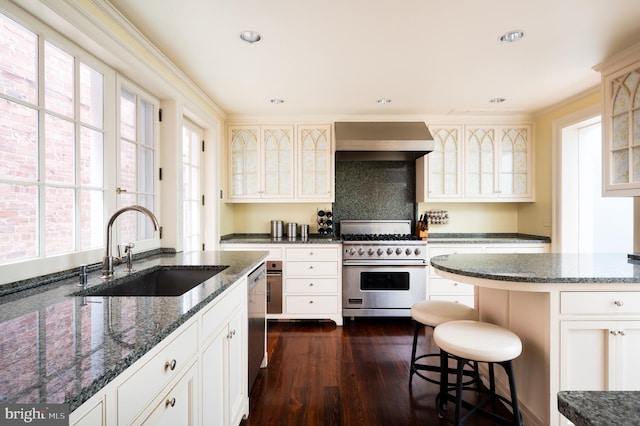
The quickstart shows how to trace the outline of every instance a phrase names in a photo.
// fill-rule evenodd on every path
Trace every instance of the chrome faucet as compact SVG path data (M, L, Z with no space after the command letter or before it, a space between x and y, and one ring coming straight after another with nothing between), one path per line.
M112 215L108 221L106 229L106 243L105 256L103 257L102 278L112 278L114 271L114 259L111 250L112 228L115 221L122 213L129 211L136 211L147 215L151 220L156 231L159 229L159 224L157 219L153 213L145 207L138 205L132 205L121 208Z

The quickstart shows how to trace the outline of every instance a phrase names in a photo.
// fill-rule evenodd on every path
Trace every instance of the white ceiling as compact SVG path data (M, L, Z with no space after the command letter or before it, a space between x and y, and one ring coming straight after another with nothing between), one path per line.
M111 0L112 4L208 95L228 116L373 115L415 115L532 113L597 86L601 77L591 67L640 40L640 0L634 0L306 0L185 0L181 1ZM497 41L500 35L511 30L523 30L526 36L516 43L504 44ZM264 38L258 43L251 45L241 41L239 35L242 30L256 30ZM507 98L505 102L497 105L488 102L495 97ZM383 106L375 102L380 98L390 98L392 102ZM274 105L269 102L273 98L283 98L284 104Z

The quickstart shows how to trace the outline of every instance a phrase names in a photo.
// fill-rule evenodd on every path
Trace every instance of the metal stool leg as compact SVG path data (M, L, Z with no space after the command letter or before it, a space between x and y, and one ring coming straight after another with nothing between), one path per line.
M412 347L412 351L410 368L409 387L411 388L412 384L412 380L413 376L416 371L415 365L416 359L417 344L418 336L419 332L422 327L421 324L414 320L415 327L414 328L414 334Z

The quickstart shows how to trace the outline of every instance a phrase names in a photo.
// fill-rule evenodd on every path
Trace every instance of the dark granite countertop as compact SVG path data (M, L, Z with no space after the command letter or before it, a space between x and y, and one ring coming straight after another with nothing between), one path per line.
M220 241L221 244L334 244L343 242L340 239L334 236L330 236L315 234L311 234L305 241L298 236L296 239L288 239L286 236L282 238L276 239L272 238L270 234L230 234L222 237Z
M549 237L515 233L430 233L427 242L430 244L511 244L534 243L550 243ZM315 234L310 235L307 240L303 240L299 237L293 240L289 240L286 236L280 239L274 239L268 234L232 234L221 237L220 244L331 244L342 243L341 237L336 236L328 237L323 235Z
M78 297L69 295L81 290L78 277L42 285L0 297L0 403L69 403L71 411L75 409L146 353L164 338L251 270L268 255L268 251L242 252L209 251L205 252L163 254L135 261L133 266L137 271L168 266L188 266L196 268L217 265L229 265L226 269L181 296L173 297ZM103 285L99 270L89 274L89 287ZM116 268L115 280L121 280L125 275L121 266Z
M560 391L558 395L558 408L561 414L577 426L635 426L640 425L640 391Z
M431 264L435 269L459 275L497 281L504 281L524 283L629 283L640 284L640 262L629 260L626 253L614 254L575 254L529 253L527 254L462 254L442 255L431 258Z
M535 243L550 243L551 241L549 237L517 233L440 233L430 232L428 236L428 244L512 244Z

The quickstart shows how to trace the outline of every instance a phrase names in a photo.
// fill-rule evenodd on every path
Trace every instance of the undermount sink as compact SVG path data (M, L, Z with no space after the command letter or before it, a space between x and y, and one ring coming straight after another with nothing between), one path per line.
M78 296L135 296L146 297L179 296L183 294L214 276L229 266L215 266L204 269L198 268L183 268L177 267L157 269L141 275L136 275L130 279L125 276L119 284L104 286L100 286L95 289L88 289L73 295Z

